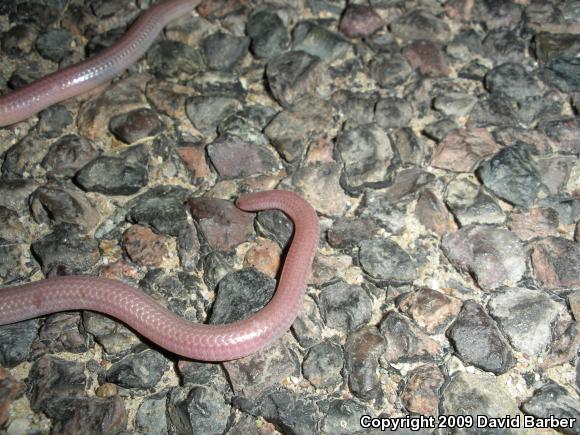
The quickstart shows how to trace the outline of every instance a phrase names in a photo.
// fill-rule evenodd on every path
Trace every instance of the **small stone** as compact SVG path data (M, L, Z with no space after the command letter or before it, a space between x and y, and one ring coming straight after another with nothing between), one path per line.
M449 232L453 232L457 230L457 226L453 220L451 215L448 210L438 197L429 189L425 189L421 193L417 201L415 209L415 214L421 224L430 230L441 236Z
M413 325L410 320L394 311L388 311L379 326L380 331L386 340L387 348L382 357L388 364L396 364L402 362L412 362L427 359L429 360L442 358L443 350L442 345Z
M219 96L195 96L187 100L186 107L187 115L191 122L201 133L206 135L215 136L218 124L225 118L241 109L241 104L237 99L229 97Z
M384 24L379 15L369 6L361 4L349 4L342 16L339 26L341 32L346 36L350 38L367 37L379 30Z
M531 257L534 277L541 282L544 287L553 289L562 288L573 288L580 286L580 274L577 273L580 269L580 246L576 243L567 239L556 237L548 237L531 243Z
M407 101L403 99L395 97L386 97L378 100L375 106L375 120L378 125L385 129L401 127L409 125L413 117L414 113L412 105Z
M188 203L191 208L193 217L198 221L207 242L212 249L216 249L223 252L230 252L238 245L243 242L252 234L253 228L253 215L242 211L235 206L232 202L220 199L204 198L189 198Z
M341 249L348 248L352 249L357 246L364 240L371 240L375 238L380 231L380 227L376 221L370 218L337 218L327 232L327 238L329 243L332 247Z
M537 162L538 170L541 176L542 183L550 194L554 195L561 194L565 187L565 186L569 179L576 158L572 156L555 156L542 159Z
M42 167L47 170L47 175L58 177L71 177L81 168L92 160L97 157L98 152L92 142L86 139L71 134L62 137L51 145L42 162Z
M303 302L302 307L297 317L292 326L292 329L298 341L303 348L309 348L319 343L322 339L323 324L320 312L315 302L310 296L306 295Z
M580 73L580 62L575 57L571 56L569 57L559 57L550 61L544 65L543 76L543 80L549 85L555 86L558 89L563 92L576 92L580 91L580 79L577 78Z
M386 56L388 55L378 55L371 60L369 67L370 76L375 80L380 87L388 89L393 88L404 83L409 78L413 72L412 68L404 57L400 55Z
M410 41L422 39L434 41L442 43L447 42L451 36L451 32L449 26L442 20L436 17L425 9L413 9L404 14L391 23L391 32L397 37L406 41Z
M498 152L500 148L491 135L487 130L478 128L466 130L456 130L449 132L443 141L437 146L431 162L432 166L457 172L472 172L481 160Z
M526 47L524 41L520 38L515 30L503 28L493 29L489 31L483 41L482 46L485 54L497 64L501 64L509 62L518 63L522 62L524 59Z
M417 68L420 73L428 77L444 77L450 75L450 70L446 56L440 45L435 42L430 40L419 39L412 42L404 48L402 54L408 61L413 68Z
M54 226L53 232L36 241L32 245L32 249L34 253L39 259L43 271L46 275L50 273L65 273L70 274L86 272L98 262L100 255L97 242L93 239L81 234L77 226L65 223Z
M523 410L526 414L530 414L539 419L556 419L563 422L567 420L572 424L566 429L563 425L558 429L564 433L573 434L578 433L580 426L580 402L569 394L567 392L565 388L555 383L551 382L535 391L534 396L522 405Z
M1 45L4 52L8 55L15 57L21 56L30 52L37 37L38 32L34 26L26 24L18 24L3 33L1 40Z
M525 242L538 237L544 238L550 236L558 237L558 229L559 221L557 212L550 208L534 208L527 210L514 210L510 216L510 220L508 224L509 229Z
M456 232L443 237L442 246L443 252L456 268L473 274L478 284L485 290L492 290L504 285L508 285L516 283L521 279L526 270L526 261L523 247L521 241L512 233L506 230L486 226L468 225Z
M37 339L39 326L37 318L13 324L0 326L0 363L3 367L12 368L25 361L29 360L33 342Z
M135 162L131 162L122 157L110 156L100 156L90 162L79 171L76 176L76 180L84 190L99 192L108 195L130 195L136 193L148 183L148 172L146 168L140 164Z
M176 237L180 236L183 232L192 231L187 220L186 208L183 202L183 197L188 196L190 192L184 191L167 189L165 190L154 188L141 195L134 200L135 204L130 210L128 214L131 221L142 225L149 225L160 233Z
M254 313L258 312L269 302L273 295L276 287L275 280L254 269L242 269L244 270L230 273L220 280L215 301L212 308L212 312L209 321L210 324L225 324L244 319Z
M167 404L167 397L163 394L158 394L156 395L146 397L141 403L135 417L135 425L137 429L143 432L149 431L151 433L162 435L168 434L166 410Z
M348 384L351 392L358 397L369 399L376 395L380 385L380 379L378 371L379 362L379 358L385 350L387 343L375 326L358 330L350 334L345 344L346 366L349 373Z
M497 326L480 305L472 301L466 301L456 320L447 333L450 340L459 356L465 363L496 374L504 374L515 365L515 360L511 348Z
M528 97L533 97L541 95L541 91L538 81L526 71L522 65L517 63L504 63L491 70L485 77L485 85L489 92L499 94L511 99L522 100Z
M67 128L73 124L73 116L69 109L63 104L56 104L43 110L38 114L39 120L36 126L36 129L43 137L54 138L61 136Z
M77 400L72 415L68 415L64 418L57 421L53 428L56 433L119 433L124 431L127 426L127 412L124 405L123 400L120 396L105 398L82 398L82 400ZM94 428L96 428L95 432L90 431Z
M559 120L542 122L539 127L539 129L543 134L547 136L553 148L559 152L564 153L571 153L576 155L580 154L580 142L578 138L580 134L580 119L574 118L567 118Z
M434 101L434 108L447 116L461 117L468 116L477 101L477 98L467 93L457 92L450 92L443 95L436 97Z
M421 327L428 333L432 334L440 331L448 326L455 318L461 309L462 303L457 299L448 296L441 292L427 288L422 288L402 296L397 302L398 308L405 314L409 316Z
M426 152L424 142L419 139L414 132L411 127L393 128L389 132L393 146L397 150L402 166L424 166L425 162Z
M318 98L312 97L306 97L301 99L289 108L278 113L266 127L264 132L281 155L287 162L292 162L301 157L304 151L313 140L325 134L327 130L331 128L331 124L334 113L332 106L327 102Z
M243 59L247 53L250 43L250 39L246 37L240 37L220 32L216 32L201 41L201 47L205 56L207 65L211 69L223 71L230 71L244 60Z
M496 319L514 347L518 350L530 356L536 356L542 353L552 341L552 327L558 316L563 312L564 307L553 300L546 292L520 287L514 287L493 296L489 303L490 314Z
M85 230L89 231L95 228L98 224L101 216L94 206L87 200L85 195L81 194L81 191L72 185L60 185L56 183L49 183L38 188L30 197L30 205L33 217L39 223L53 223L58 224L65 223L77 225Z
M384 281L400 283L409 283L417 278L416 264L412 257L395 242L390 240L384 240L376 239L361 242L359 246L359 259L362 267L372 278L380 281Z
M250 16L246 25L246 33L251 39L251 50L256 57L268 59L279 54L289 46L290 42L290 38L288 32L284 23L278 14L272 11L264 10L256 12Z
M277 386L284 383L287 378L295 373L299 368L295 359L291 351L278 339L272 344L261 350L249 356L236 360L223 363L235 394L250 399L255 399L273 386Z
M484 185L499 197L513 204L525 207L529 207L539 194L542 185L540 175L532 160L531 151L525 146L519 146L515 146L503 149L490 159L482 163L477 169L477 173Z
M275 277L280 267L280 259L282 252L279 246L274 242L268 239L259 239L256 245L252 246L246 253L244 259L244 267L252 267L270 277Z
M260 433L273 433L278 429L283 433L299 435L309 435L317 424L318 404L316 398L308 397L282 387L281 389L270 391L253 401L244 400L243 398L234 398L234 405L243 411L271 422L277 426L269 428L261 427Z
M95 390L95 396L103 398L108 397L112 397L118 394L118 389L116 385L111 383L105 383L101 385Z
M438 415L439 397L438 398L439 391L443 384L445 379L442 373L436 366L428 365L421 365L410 372L401 397L406 409L410 412L422 415Z
M140 265L150 267L158 267L162 265L164 260L169 254L167 240L164 236L156 234L149 228L139 225L132 225L123 235L123 239L122 244L130 259L134 262Z
M303 372L306 379L316 388L331 388L339 386L342 381L341 371L343 367L343 352L340 345L331 341L326 340L310 348L304 359L303 366Z
M59 63L72 53L71 47L72 38L69 31L65 29L51 29L41 34L40 34L36 41L36 47L41 56L54 62Z
M473 224L495 224L500 225L504 223L506 219L505 213L495 199L486 193L485 189L480 185L473 182L468 178L457 177L448 184L446 191L445 201L448 206L459 223L463 226Z
M172 424L178 433L185 433L192 434L196 433L212 435L216 435L224 433L231 413L231 405L225 401L223 396L220 392L209 386L201 385L185 385L176 387L172 389L167 402L167 412Z
M51 354L59 352L82 353L87 352L89 348L89 340L84 330L82 330L80 313L58 313L52 315L47 318L40 329L38 338L33 345L32 350L34 357L49 353Z
M444 117L437 120L426 125L423 132L427 137L432 139L437 142L441 142L451 132L459 129L460 125L453 119L448 117Z
M154 387L161 379L168 366L168 360L161 354L151 349L148 349L137 354L130 354L112 365L107 371L106 378L110 382L126 388L133 388L146 389Z
M362 287L348 284L343 282L339 282L323 288L320 295L319 304L323 319L329 327L338 329L347 332L355 330L365 325L371 320L372 300Z
M128 144L131 144L148 137L153 137L162 132L163 126L159 118L155 112L150 109L135 109L134 111L114 116L110 121L110 130L118 139Z
M353 399L330 399L327 408L324 413L320 428L322 433L341 435L348 435L360 430L361 426L360 424L362 415L372 415L372 411L369 407L364 405Z
M279 55L273 58L268 64L266 68L266 76L270 90L275 99L284 107L289 108L301 98L310 94L315 94L318 89L326 82L326 68L319 58L302 51L291 51Z
M300 50L322 59L328 63L341 58L346 55L352 45L341 36L329 30L325 27L315 24L309 21L302 21L295 26L293 30L293 46L294 50Z
M148 64L155 75L164 78L180 78L184 77L189 78L205 69L203 58L200 50L182 42L173 40L160 40L149 49L146 54Z
M23 383L18 381L11 376L9 371L4 368L0 368L0 427L4 427L10 418L10 408L13 401L21 397L26 392L26 385Z
M291 179L292 185L296 186L297 193L301 194L314 208L322 214L329 216L342 216L348 206L349 198L339 184L341 165L334 163L322 163L305 166L296 170Z
M521 416L513 395L507 392L505 387L505 383L497 377L460 372L453 375L449 381L443 388L441 395L442 397L440 406L442 413L449 415L468 415L472 416L475 422L478 415L494 418L505 418L507 414L512 417ZM507 433L503 429L500 433ZM509 433L517 433L511 431Z
M23 224L21 223L17 212L6 207L0 206L0 222L2 222L2 226L0 226L0 239L11 243L23 242L29 237Z
M356 191L364 186L383 187L389 183L392 172L392 162L394 154L388 135L377 124L368 124L346 131L338 136L336 147L344 164L344 180L349 190Z
M206 147L207 153L212 163L221 177L226 178L236 178L252 176L260 174L275 173L281 169L281 163L273 151L266 147L252 143L234 136L225 135L220 137Z

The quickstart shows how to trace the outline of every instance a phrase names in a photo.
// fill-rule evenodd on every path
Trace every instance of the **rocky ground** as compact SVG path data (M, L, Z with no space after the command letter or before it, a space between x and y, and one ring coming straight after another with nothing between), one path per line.
M42 111L38 117L0 131L0 283L7 286L55 275L80 273L114 277L137 286L191 321L220 323L239 318L266 304L274 289L279 262L293 230L288 220L277 211L245 216L232 205L241 192L283 188L301 193L319 212L322 234L304 306L291 331L272 346L248 358L219 365L186 361L153 346L113 319L93 313L65 313L0 327L0 429L8 434L65 433L336 434L365 433L360 417L444 416L435 421L451 428L424 427L419 433L552 433L551 429L486 429L460 416L577 418L580 422L580 364L577 357L580 308L580 2L572 0L376 0L349 2L342 0L206 0L194 14L172 23L141 61L107 87ZM116 41L149 0L31 0L0 3L0 89L10 90L86 57ZM579 424L563 432L580 433Z

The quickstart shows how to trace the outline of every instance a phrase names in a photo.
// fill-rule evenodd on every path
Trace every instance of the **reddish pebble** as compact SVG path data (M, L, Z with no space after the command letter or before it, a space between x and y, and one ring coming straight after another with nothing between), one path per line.
M449 76L449 68L447 59L440 45L432 41L426 40L415 40L405 47L403 51L403 55L409 62L413 68L417 68L423 75L431 77Z
M384 24L380 17L371 7L364 5L349 5L345 11L340 23L339 28L344 35L351 38L362 37L367 37L379 30Z

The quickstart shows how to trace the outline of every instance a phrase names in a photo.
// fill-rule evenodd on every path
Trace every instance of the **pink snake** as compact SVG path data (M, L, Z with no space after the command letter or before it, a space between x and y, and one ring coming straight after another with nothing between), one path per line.
M319 237L319 225L316 212L306 201L294 193L286 191L270 191L247 194L239 198L237 204L240 209L247 211L278 209L286 213L294 223L294 236L286 257L274 297L262 310L240 321L222 325L193 324L171 312L143 292L119 281L104 278L85 276L66 276L47 279L23 285L0 290L0 325L9 324L57 312L73 310L88 310L104 313L120 320L162 348L187 358L206 361L223 361L241 358L257 351L275 340L288 330L300 310Z
M287 331L298 314L307 285L307 281L319 238L319 225L316 213L307 202L294 193L285 191L271 191L244 195L236 202L239 208L246 211L280 209L294 221L294 237L288 252L275 295L263 309L243 320L223 325L194 324L174 314L141 291L119 281L99 277L81 276L68 276L52 278L0 290L0 325L9 324L57 312L73 310L89 310L104 313L120 320L162 348L187 358L206 361L226 361L246 356L266 346ZM109 81L142 56L166 24L191 10L200 0L166 0L152 7L140 17L119 42L90 59L51 74L16 91L0 97L0 128L22 121L55 103L83 93Z

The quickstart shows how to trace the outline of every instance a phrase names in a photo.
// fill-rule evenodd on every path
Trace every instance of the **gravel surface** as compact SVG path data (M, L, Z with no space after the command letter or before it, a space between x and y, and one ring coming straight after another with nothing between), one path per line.
M0 432L10 434L273 434L328 434L381 433L377 428L363 428L364 416L382 417L383 427L404 433L580 433L580 331L580 8L577 0L298 0L204 0L196 13L171 23L141 61L98 92L60 103L17 125L0 130L0 283L3 287L56 275L85 274L110 276L137 286L178 314L195 322L226 322L255 311L269 301L293 227L279 211L244 216L231 204L242 192L285 188L307 198L320 215L322 234L303 308L291 330L273 345L245 359L218 364L185 361L152 345L115 320L93 313L63 313L0 327ZM12 89L78 61L115 42L151 0L17 0L0 2L0 92Z

